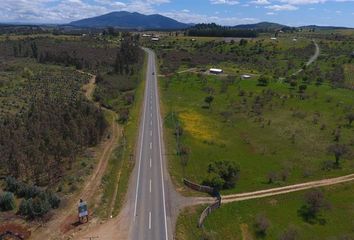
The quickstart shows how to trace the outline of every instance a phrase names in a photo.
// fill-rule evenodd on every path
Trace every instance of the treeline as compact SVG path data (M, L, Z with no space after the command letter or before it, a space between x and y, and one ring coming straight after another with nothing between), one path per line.
M214 23L210 23L212 24L198 24L188 30L187 33L188 36L193 36L214 37L236 37L253 38L258 36L258 35L257 31L244 29L234 29L231 27L226 27L218 25Z
M94 94L95 100L100 102L104 106L119 113L119 121L123 123L127 122L129 118L130 108L135 99L135 90L142 79L140 74L144 63L144 55L143 50L139 48L136 37L127 33L123 33L123 39L117 53L115 61L114 60L113 70L104 75L98 74L96 80L97 87Z
M6 57L19 57L34 58L40 63L49 63L58 64L66 66L74 66L78 69L96 70L99 68L110 66L114 64L116 48L107 44L106 45L98 40L91 38L76 40L63 40L44 37L45 38L29 38L18 40L6 40L0 43L0 55Z

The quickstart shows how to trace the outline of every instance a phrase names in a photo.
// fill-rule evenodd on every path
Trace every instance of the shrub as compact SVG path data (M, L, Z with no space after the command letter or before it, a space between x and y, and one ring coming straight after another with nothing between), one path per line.
M59 207L61 201L59 197L55 194L51 192L46 193L48 194L48 200L51 206L51 208L56 209Z
M0 196L0 210L3 211L9 211L14 209L15 207L15 201L13 193L9 192L2 192Z
M256 234L260 236L265 236L271 224L270 223L269 219L263 214L258 214L255 219L255 226Z
M49 212L51 206L47 199L42 199L41 197L37 197L33 199L32 198L28 199L23 199L20 204L18 213L23 216L25 216L31 219L35 219L35 218L44 216L45 214Z

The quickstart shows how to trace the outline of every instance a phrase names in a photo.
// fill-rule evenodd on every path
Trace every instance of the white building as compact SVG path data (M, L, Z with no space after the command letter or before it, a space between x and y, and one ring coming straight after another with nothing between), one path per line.
M210 68L209 71L211 74L219 74L223 73L223 70L221 69L214 68Z
M240 78L245 79L249 79L253 76L246 74L244 74L240 76L242 77Z
M151 40L154 41L158 41L161 40L157 37L152 37Z

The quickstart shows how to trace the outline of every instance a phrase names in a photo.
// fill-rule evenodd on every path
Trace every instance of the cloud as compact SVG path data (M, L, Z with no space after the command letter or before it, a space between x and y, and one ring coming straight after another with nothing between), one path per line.
M252 4L262 5L266 5L271 4L268 0L254 0L256 1L251 1Z
M0 22L18 22L41 23L66 23L71 21L103 14L114 11L134 11L147 14L157 13L155 7L157 5L163 4L171 2L169 0L130 0L129 2L125 3L121 1L113 0L93 0L92 2L81 0L6 0L1 0L0 17Z
M284 4L286 5L273 5L265 7L265 8L270 9L274 11L293 11L298 9L298 7L288 4Z
M210 3L213 4L219 4L234 5L239 4L239 2L235 0L210 0Z
M210 15L191 13L192 12L187 13L182 11L172 11L170 12L161 13L161 14L179 21L189 23L210 23L214 22L218 24L231 26L239 24L251 23L255 23L259 21L259 19L253 18L249 18L245 17L245 18L232 17L210 16Z
M315 4L324 3L327 1L325 0L280 0L280 2L290 5L300 5Z

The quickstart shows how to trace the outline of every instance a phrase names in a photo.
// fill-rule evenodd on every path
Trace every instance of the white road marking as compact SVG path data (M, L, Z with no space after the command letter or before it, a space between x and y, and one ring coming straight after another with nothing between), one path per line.
M152 132L153 133L151 129L150 131L150 136L152 136Z
M152 182L150 178L150 182L149 186L150 194L152 191Z
M152 160L150 156L150 169L152 166Z
M150 125L152 125L152 119L150 122Z
M149 229L151 229L151 210L149 213Z
M137 212L137 205L139 186L140 178L141 164L143 145L143 141L144 139L142 133L144 132L145 126L145 119L147 107L147 100L145 97L144 106L144 110L142 122L142 123L141 142L139 154L139 160L138 171L138 175L136 187L135 205L134 208L134 221L135 223ZM148 85L146 85L145 94L146 95L147 95L148 89Z
M167 225L166 206L165 194L164 177L163 171L162 152L162 148L161 135L161 131L160 126L161 128L160 113L159 105L158 94L159 94L157 85L157 81L156 74L154 78L155 86L156 95L155 93L157 114L156 113L157 121L158 136L159 142L159 148L160 162L161 178L163 202L164 216L165 237L166 240L168 240L168 231Z
M152 142L150 142L150 149L152 149Z

